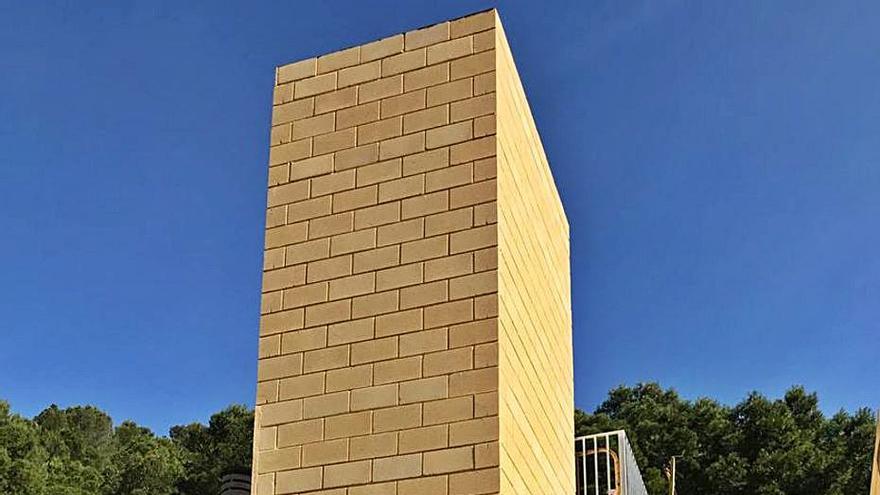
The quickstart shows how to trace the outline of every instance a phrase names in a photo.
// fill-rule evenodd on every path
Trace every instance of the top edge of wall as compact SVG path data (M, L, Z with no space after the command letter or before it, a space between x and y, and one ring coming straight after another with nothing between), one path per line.
M449 23L486 13L493 12L496 14L496 18L500 19L500 15L497 8L493 7L472 12L456 17L442 20L402 31L398 31L384 36L349 45L330 51L316 54L305 58L293 60L276 65L276 70L279 68L306 62L324 56L348 50L384 40L399 35L404 35L408 33L425 29L445 23Z

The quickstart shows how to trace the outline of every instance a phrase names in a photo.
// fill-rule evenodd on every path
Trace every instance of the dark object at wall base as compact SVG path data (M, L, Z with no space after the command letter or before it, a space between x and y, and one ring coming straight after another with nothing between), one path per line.
M249 474L226 474L221 479L221 487L219 495L250 495L251 480Z

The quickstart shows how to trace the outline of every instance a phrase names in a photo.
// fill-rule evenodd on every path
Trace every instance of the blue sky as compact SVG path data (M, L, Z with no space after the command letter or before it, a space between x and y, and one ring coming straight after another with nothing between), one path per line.
M776 397L794 383L819 392L825 411L880 404L880 255L880 29L880 2L692 1L616 1L540 2L118 2L0 2L0 346L0 395L22 414L33 415L49 404L96 404L119 420L131 418L164 434L170 425L200 420L231 402L253 402L269 119L274 66L498 5L571 225L577 406L592 409L615 384L657 380L690 398L709 396L733 403L753 389Z

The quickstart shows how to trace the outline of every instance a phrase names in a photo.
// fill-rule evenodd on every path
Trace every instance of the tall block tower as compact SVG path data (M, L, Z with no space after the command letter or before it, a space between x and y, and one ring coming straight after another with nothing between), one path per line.
M255 494L389 495L574 494L573 401L568 226L497 12L487 11L277 68L271 131L253 471Z

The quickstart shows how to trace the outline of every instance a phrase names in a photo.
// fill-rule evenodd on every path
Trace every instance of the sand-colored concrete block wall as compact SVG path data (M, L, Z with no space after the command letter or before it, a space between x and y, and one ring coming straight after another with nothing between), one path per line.
M278 68L273 106L261 326L255 462L255 494L473 494L498 492L497 349L497 273L494 13L489 11Z
M570 346L558 327L569 315L549 315L569 308L539 301L540 314L522 314L526 298L544 298L544 291L567 290L567 238L557 239L561 210L545 207L530 212L522 200L548 203L548 199L546 162L528 162L529 171L516 171L525 158L508 159L506 177L497 177L496 154L534 151L502 147L495 134L504 107L496 99L496 85L517 75L496 72L500 26L494 10L443 23L278 68L272 118L254 457L254 493L264 495L303 493L334 495L458 495L506 493L512 485L520 493L554 493L569 480L549 481L550 475L569 476L571 435L563 452L556 452L559 433L571 430L570 384ZM539 283L511 292L504 319L499 317L499 283ZM516 240L511 232L499 243L499 216L535 239ZM508 246L512 255L551 256L550 264L513 263L502 246ZM503 472L506 462L538 462L533 471ZM540 410L541 396L519 401L513 394L538 393L558 403ZM541 355L529 361L530 349L500 350L499 345L536 345ZM525 178L523 198L501 184ZM534 270L546 266L563 271L544 281ZM553 334L535 339L536 318L553 320L540 329ZM544 433L553 438L536 440L531 456L523 454L527 442ZM543 254L540 245L556 241L565 243ZM549 425L568 407L562 426ZM569 380L539 388L538 380ZM523 417L503 422L516 407ZM534 373L514 382L515 373ZM559 358L559 372L547 360ZM527 226L537 218L544 227ZM509 205L495 204L502 195ZM567 293L551 295L567 301ZM499 320L506 322L499 338ZM559 461L566 466L545 468Z
M573 449L573 377L568 224L502 27L499 22L496 29L497 101L497 156L499 259L499 392L501 494L573 494L575 489Z

